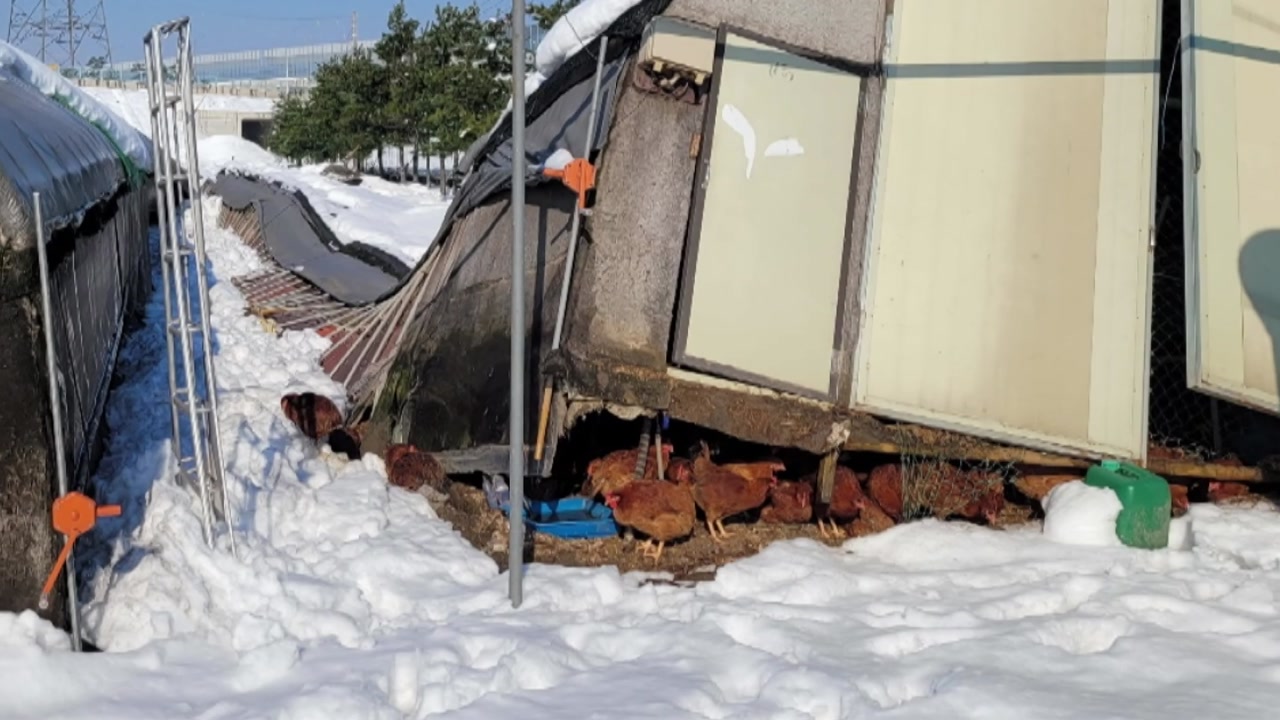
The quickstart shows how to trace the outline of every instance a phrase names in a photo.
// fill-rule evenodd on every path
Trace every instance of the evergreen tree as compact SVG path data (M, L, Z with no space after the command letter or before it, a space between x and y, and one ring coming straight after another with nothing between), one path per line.
M559 19L579 4L581 0L556 0L546 4L538 3L528 5L528 12L535 20L540 28L545 31L550 29Z
M387 141L397 146L413 145L415 166L421 131L421 109L419 101L421 90L418 81L419 22L409 17L402 0L392 10L388 18L388 29L375 46L375 54L385 67L388 89L384 117L387 127Z

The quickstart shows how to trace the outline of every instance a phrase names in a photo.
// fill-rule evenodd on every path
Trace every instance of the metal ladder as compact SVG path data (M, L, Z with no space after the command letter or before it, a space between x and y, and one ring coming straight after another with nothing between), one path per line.
M188 17L153 27L144 38L145 59L151 126L164 292L173 453L178 461L178 483L199 492L204 538L208 546L213 548L215 520L226 520L231 553L238 555L221 453L215 368L211 334L202 201L198 160L193 95L193 60ZM165 66L165 40L176 38L176 63ZM190 225L179 222L184 188L190 200ZM201 353L196 353L195 335L200 335ZM192 293L190 276L195 275L197 289ZM216 507L213 485L221 490Z

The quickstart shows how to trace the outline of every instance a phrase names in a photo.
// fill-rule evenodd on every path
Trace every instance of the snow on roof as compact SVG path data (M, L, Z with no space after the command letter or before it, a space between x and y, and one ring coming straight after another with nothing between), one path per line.
M5 42L0 42L0 70L35 87L47 96L61 98L80 115L103 128L112 138L124 153L142 170L150 172L152 167L151 143L148 139L103 105L52 69L24 51Z

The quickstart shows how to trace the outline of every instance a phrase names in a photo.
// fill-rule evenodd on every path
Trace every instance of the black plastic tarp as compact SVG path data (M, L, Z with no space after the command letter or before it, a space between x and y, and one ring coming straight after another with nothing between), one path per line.
M30 85L0 71L0 249L21 250L34 246L35 230L32 195L39 191L45 223L50 229L75 224L90 207L113 196L127 178L125 165L111 140L95 126Z
M365 305L393 291L408 273L409 267L391 255L360 243L342 244L301 193L247 174L222 173L210 185L210 192L219 196L227 207L237 210L253 209L257 213L263 240L275 261L340 301L350 305Z

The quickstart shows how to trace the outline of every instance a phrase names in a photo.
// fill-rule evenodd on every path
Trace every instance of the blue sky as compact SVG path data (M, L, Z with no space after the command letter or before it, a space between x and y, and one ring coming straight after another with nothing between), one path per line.
M192 18L195 49L197 53L219 52L344 41L351 37L351 11L357 11L360 39L374 39L379 36L395 0L105 0L114 59L118 62L136 60L142 56L142 38L147 28L157 23L186 15ZM438 0L405 0L411 16L424 20L433 17ZM476 0L486 15L510 4L501 0ZM453 0L458 5L470 4L470 0Z

